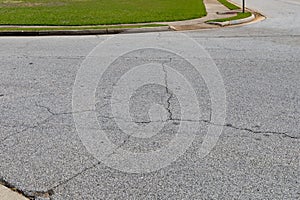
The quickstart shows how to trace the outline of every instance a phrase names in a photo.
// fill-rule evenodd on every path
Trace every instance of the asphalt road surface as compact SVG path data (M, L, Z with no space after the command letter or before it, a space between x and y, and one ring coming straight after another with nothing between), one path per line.
M0 179L29 196L39 199L71 200L79 199L300 199L299 177L300 127L300 0L274 0L266 1L254 0L247 2L248 7L257 10L266 15L267 19L257 23L234 27L199 31L119 35L115 36L49 37L0 37Z

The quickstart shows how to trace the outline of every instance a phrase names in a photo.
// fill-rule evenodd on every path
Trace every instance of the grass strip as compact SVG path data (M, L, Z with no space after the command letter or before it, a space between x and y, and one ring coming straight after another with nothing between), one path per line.
M226 0L218 0L218 1L229 9L232 10L236 10L241 8L231 3Z
M60 26L99 25L124 24L164 21L172 21L192 19L202 17L207 14L203 0L121 0L0 0L0 25L56 25Z
M251 16L252 14L251 12L248 12L244 13L239 13L235 16L227 18L218 19L206 21L209 22L222 22L236 20L246 18Z

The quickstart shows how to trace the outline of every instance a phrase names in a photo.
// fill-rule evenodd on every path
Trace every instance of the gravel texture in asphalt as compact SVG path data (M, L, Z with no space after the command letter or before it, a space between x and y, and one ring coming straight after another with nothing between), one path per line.
M0 178L32 197L57 200L76 199L299 199L300 105L300 47L299 2L295 0L283 1L279 0L265 1L255 0L247 3L247 7L259 10L268 17L265 21L244 26L202 31L136 34L116 36L32 37L0 37ZM178 151L169 151L169 157L180 155L171 162L155 170L145 168L164 161L154 156L147 160L137 159L139 154L156 151L171 144L177 136L183 140L176 145L185 147L190 137L195 137L182 154ZM219 83L223 84L226 94L226 117L224 123L219 124L217 114L214 110L223 109L217 107L224 97L213 93ZM82 137L77 130L95 131L94 126L90 121L94 116L101 131L107 134L107 138L102 138L100 134L89 138ZM74 91L75 85L86 89L78 92L82 99L91 94L84 93L95 86L94 101L77 101ZM210 141L213 147L205 158L197 154L205 141ZM210 129L222 127L222 135L205 138ZM108 139L116 148L97 149L93 140L101 147ZM131 158L134 162L126 162L127 154L123 152L135 152ZM94 67L90 73L81 73L84 67ZM137 174L129 172L130 167L143 170ZM220 76L209 76L209 72L214 72L216 66ZM191 107L194 98L198 100L198 107ZM96 155L107 155L100 161ZM187 90L188 85L194 88L193 92ZM128 44L134 36L136 41ZM174 49L166 52L167 47ZM201 78L197 73L206 75ZM200 68L193 63L200 63ZM96 77L99 82L92 82ZM162 131L153 132L155 128Z

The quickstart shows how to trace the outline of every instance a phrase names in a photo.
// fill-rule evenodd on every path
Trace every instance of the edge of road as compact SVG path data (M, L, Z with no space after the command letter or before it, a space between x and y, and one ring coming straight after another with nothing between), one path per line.
M232 20L221 22L216 22L212 21L210 22L206 22L209 24L213 24L218 25L224 27L222 26L236 25L246 23L248 23L254 20L255 18L255 14L252 13L251 16L244 18L236 20Z
M52 190L44 191L27 191L25 192L13 185L2 179L0 179L0 199L9 200L50 200L50 196L54 193L53 192Z
M212 22L206 22L209 24L217 25L221 27L228 26L244 25L247 24L258 22L263 20L267 18L266 17L260 13L257 12L249 9L247 9L248 11L252 13L249 17L236 20L232 20L221 22L216 22L210 21Z
M8 185L0 182L0 199L11 200L29 200L29 198L25 196L22 192L13 187L7 186Z
M0 36L52 36L61 35L59 36L68 35L106 35L110 34L131 33L138 33L153 32L172 31L171 27L169 26L162 26L158 27L151 27L131 28L114 28L96 29L76 30L52 30L22 31L0 31Z
M232 26L251 23L260 21L266 18L265 16L258 12L247 8L247 11L253 14L249 17L241 19L222 22L207 22L202 20L202 18L191 20L187 20L174 22L158 22L158 24L166 24L165 26L161 26L147 27L146 26L150 24L156 24L154 23L130 24L125 28L114 28L113 25L103 29L91 29L91 27L86 27L86 29L81 29L85 26L79 26L80 30L33 30L25 31L27 30L22 30L0 31L0 36L53 36L76 35L106 35L111 34L134 33L159 32L166 31L181 31L203 29L209 29L227 26ZM231 15L240 11L228 11L218 12L215 14L224 15ZM0 26L0 28L7 28L11 27L16 28L30 28L33 26ZM135 25L145 26L146 27L130 28L130 26L137 26ZM235 2L229 1L234 4L237 5ZM203 21L199 24L200 19ZM57 25L56 28L60 28ZM36 26L39 27L44 27L42 26ZM61 27L64 28L64 26Z
M233 26L237 25L253 23L254 22L258 22L263 20L266 19L266 16L255 10L245 7L245 13L246 11L251 13L251 16L244 18L241 19L224 21L225 22L209 21L205 23L210 24L221 26L221 27L228 26ZM219 12L217 13L222 15L225 14L229 14L236 13L234 14L240 13L243 11L241 10L229 10L231 11ZM231 0L227 0L228 2L241 8L239 4Z

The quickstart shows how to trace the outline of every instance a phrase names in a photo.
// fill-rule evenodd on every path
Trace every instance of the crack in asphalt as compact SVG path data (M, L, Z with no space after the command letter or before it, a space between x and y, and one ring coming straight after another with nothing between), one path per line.
M211 122L211 120L194 120L180 119L176 119L177 121L184 122L202 122L217 126L221 126L231 128L237 130L245 131L250 132L256 134L268 134L281 135L285 137L287 137L291 139L300 139L300 137L292 136L290 135L286 132L270 131L256 130L248 128L238 127L233 125L229 123L223 124L219 124Z
M85 168L79 172L75 174L69 178L65 180L60 182L56 185L50 189L46 191L23 191L19 189L17 189L18 192L31 199L33 199L36 197L47 197L51 199L51 197L54 193L54 190L63 185L67 183L86 172L96 167L101 164L101 161L99 161L90 166ZM236 130L246 131L257 134L267 134L282 135L291 139L300 139L300 137L295 137L289 135L285 132L265 131L255 130L248 128L246 128L238 127L228 123L226 124L218 124L214 123L209 120L200 120L180 119L173 119L169 120L169 119L165 121L189 122L194 122L199 123L197 122L202 122L217 126L220 126L232 128ZM123 143L116 147L114 151L105 157L109 157L115 154L117 150L121 148L129 141L130 135L124 140L124 142ZM2 179L0 179L0 183L1 183L10 188L17 188ZM161 120L161 122L166 122L162 120ZM150 123L153 121L149 122Z
M102 116L98 116L100 117L110 119L114 119L121 120L124 122L132 123L133 122L139 124L161 123L164 123L172 121L173 122L188 122L197 123L201 122L217 126L221 126L230 128L238 130L251 132L257 134L269 134L282 135L289 138L294 139L300 139L300 137L292 136L288 134L288 132L271 131L267 130L255 130L250 128L246 128L235 126L229 123L223 124L219 124L211 122L211 120L203 119L196 120L190 119L175 119L177 118L162 120L143 121L136 122L132 121L131 121L127 119L119 117Z
M65 184L69 182L77 177L81 175L87 171L94 168L102 162L100 161L99 161L95 163L90 166L85 168L79 172L75 174L69 178L62 181L57 184L50 189L52 191L53 191L60 186Z
M217 126L221 126L231 128L237 130L245 131L257 134L268 134L281 135L285 137L287 137L291 139L300 139L300 137L292 136L290 135L286 132L270 131L256 130L248 128L238 127L233 125L229 123L223 124L218 124L214 123L209 120L186 120L182 119L184 120L179 120L177 121L186 122L202 122Z
M44 124L52 118L52 116L48 117L45 119L36 123L36 125L31 125L30 127L30 125L21 130L8 135L1 140L0 143L1 144L11 137L14 136L18 135L30 129L34 129L39 127Z
M173 98L173 93L169 91L168 78L167 70L164 62L162 65L162 69L164 73L164 80L165 84L166 92L168 95L167 101L167 105L166 109L168 113L168 119L171 120L172 120L173 116L173 114L170 107L171 107L171 101L170 103L172 96ZM169 62L173 61L172 60L172 59L171 57Z
M96 167L101 164L101 161L99 161L95 163L91 166L85 168L81 171L77 173L69 178L63 181L62 181L50 189L51 192L52 190L54 195L54 190L62 185L66 184L71 181L77 177L81 175L89 170L90 170ZM106 158L108 158L117 153L116 152L116 151L121 148L128 142L130 137L132 136L130 134L123 142L114 149L111 153L106 156Z
M257 134L267 134L280 135L293 139L300 139L300 137L288 135L290 134L287 132L272 131L256 130L250 128L238 127L233 125L229 123L225 124L220 124L212 123L211 120L211 116L209 120L203 120L181 119L177 119L173 118L170 108L171 105L170 100L170 96L167 101L168 105L167 110L169 114L169 115L168 119L164 120L159 120L153 121L155 120L145 121L139 121L137 122L120 117L106 116L98 116L100 117L108 119L116 119L124 121L129 123L133 122L137 124L141 124L160 123L165 123L171 121L179 123L182 122L202 122L211 124L211 125L228 127L234 129L239 130L246 131ZM54 116L65 115L69 115L77 113L89 112L93 112L95 110L87 110L75 112L68 112L56 113L52 111L49 107L37 104L35 105L38 107L43 108L48 111L47 112L51 114L51 116L46 118L43 120L36 123L36 125L27 126L23 129L14 133L10 134L3 138L0 142L0 144L4 142L11 137L17 135L26 131L30 129L34 129L37 128L46 123Z
M129 140L131 136L132 135L128 135L126 139L124 139L124 141L113 150L112 153L109 154L105 157L108 158L117 153L117 150L123 147Z
M36 199L38 197L47 198L49 199L54 193L55 192L51 189L46 191L35 191L27 190L29 191L22 190L18 188L14 185L5 180L4 178L0 178L0 184L12 190L17 192L23 196L28 198L32 200Z
M300 137L292 136L285 132L284 132L257 130L235 126L229 123L223 124L219 124L211 122L211 116L209 120L205 119L194 120L192 119L179 119L173 118L172 113L170 109L171 104L170 99L173 97L168 88L167 76L167 72L163 64L163 70L165 73L165 77L166 91L169 95L167 102L167 108L169 115L168 119L164 120L150 121L140 121L134 123L140 123L147 124L155 122L178 122L176 123L185 122L199 123L200 122L216 126L221 126L231 128L237 130L250 132L256 134L265 134L280 135L287 138L294 139L300 139ZM51 197L54 193L54 190L61 186L66 184L77 177L101 164L101 161L98 161L90 166L85 168L79 172L68 178L60 182L47 191L24 191L17 189L18 192L31 199L38 197L45 197L51 199ZM52 115L39 122L35 125L26 127L22 130L10 135L3 139L0 143L4 142L5 140L14 135L21 133L30 129L33 129L38 127L45 123L49 120L54 116L64 115L68 115L76 113L89 112L94 110L79 111L77 112L68 112L56 113L52 111L49 107L42 105L36 104L36 106L44 109ZM116 154L117 150L123 147L130 139L131 135L127 135L129 136L109 154L105 157L108 158L112 156L112 155ZM126 122L134 122L121 117L99 116L108 119L116 119L123 120ZM1 183L10 188L17 188L2 179L0 179L0 183Z
M266 131L259 131L248 128L244 128L233 126L233 125L228 123L223 125L221 124L217 124L213 123L209 120L199 120L179 119L172 119L170 120L165 120L168 121L187 122L195 122L197 123L202 122L217 126L220 126L232 128L236 130L246 131L257 134L271 134L282 135L285 137L287 137L293 139L300 139L300 137L297 137L291 136L284 132ZM54 192L54 190L60 186L65 184L69 182L75 178L81 175L89 170L94 168L101 164L101 161L98 161L98 162L89 167L88 167L77 173L71 177L63 181L56 185L51 189L48 191L52 191L53 194ZM123 144L118 145L113 152L109 154L106 156L107 158L115 154L117 150L123 147L129 140L131 136L130 135L121 143ZM166 122L162 120L161 120L161 122ZM148 122L149 121L145 122L148 123Z
M93 112L96 110L88 110L78 111L64 112L56 113L52 111L49 107L42 105L40 105L36 103L35 105L38 107L46 109L51 115L55 116L64 115L68 115L80 113L89 112Z
M85 168L81 171L77 173L69 178L59 183L50 189L51 192L52 190L54 195L54 190L62 185L63 185L69 182L77 177L81 175L89 170L90 170L96 167L101 164L101 161L99 161L95 163L91 166ZM108 158L117 153L116 152L116 151L121 148L128 142L130 137L132 136L130 134L123 142L114 149L111 153L106 156L106 158Z
M86 172L96 167L101 164L101 161L99 161L90 166L85 168L79 172L75 174L69 178L62 181L57 184L50 189L46 191L25 191L18 189L17 190L18 192L31 199L33 199L37 197L45 197L51 199L51 197L54 193L54 190L63 185L67 183ZM288 138L293 139L300 139L300 137L296 137L288 135L288 133L284 132L267 131L255 130L248 128L246 128L238 127L228 123L226 124L218 124L214 123L209 120L201 120L181 119L169 119L165 120L159 120L155 122L166 122L170 121L177 122L192 122L196 123L203 122L211 125L220 126L231 128L237 130L245 131L257 134L268 134L281 135ZM129 135L122 143L115 148L116 149L111 153L106 156L107 158L115 154L117 150L123 147L129 140L131 136ZM4 179L0 179L0 183L10 188L17 188L6 181ZM147 121L144 123L150 123L154 121L152 121ZM34 126L30 128L38 127L38 125ZM109 118L112 119L114 118ZM42 120L45 121L47 120Z
M300 137L292 136L288 134L288 132L271 131L267 130L254 130L254 129L235 126L229 123L223 124L219 124L211 122L211 119L207 120L208 119L201 119L197 120L189 119L178 119L174 118L170 119L162 120L142 121L136 122L120 117L102 116L98 116L100 117L110 119L114 119L121 120L124 122L132 123L133 122L139 124L161 123L171 122L170 121L179 123L182 122L188 122L197 123L201 122L216 126L221 126L230 128L243 131L246 131L257 134L269 134L280 135L293 139L300 139Z
M222 125L224 126L232 128L238 130L246 131L251 132L257 134L268 134L281 135L285 137L287 137L293 139L300 139L300 137L292 136L290 135L286 132L269 131L254 130L249 128L245 128L237 127L231 124L224 124L226 125Z
M38 107L43 108L49 113L52 115L48 117L43 120L42 120L38 122L37 121L35 125L28 125L22 124L22 126L27 126L21 130L8 135L2 139L1 138L0 144L1 144L11 137L22 133L25 132L30 129L34 129L37 128L46 123L54 117L52 116L69 115L79 113L89 112L93 112L93 110L87 110L71 112L67 112L57 113L53 112L50 108L42 105L40 105L36 103L35 105ZM18 127L16 126L10 126L13 127ZM3 125L7 127L9 126L5 125Z

